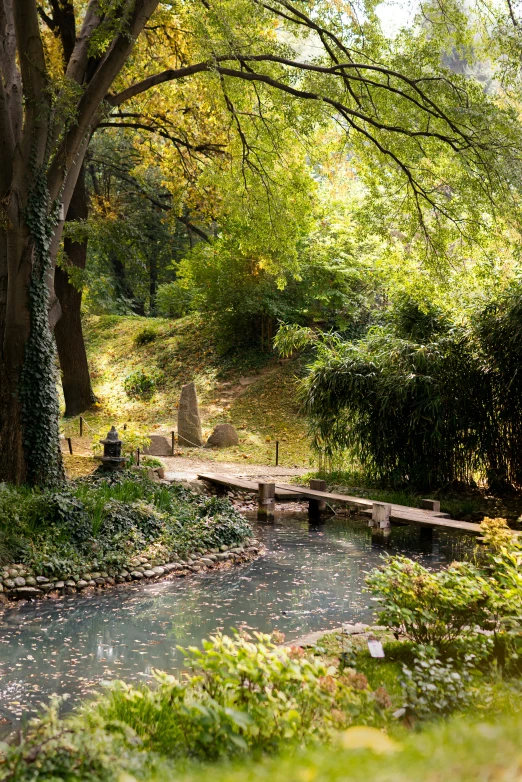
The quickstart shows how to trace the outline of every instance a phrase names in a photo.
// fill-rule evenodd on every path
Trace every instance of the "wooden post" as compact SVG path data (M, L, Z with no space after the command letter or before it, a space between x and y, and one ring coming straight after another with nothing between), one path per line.
M440 501L429 499L421 499L420 503L420 507L423 509L429 510L437 512L440 512Z
M420 526L420 540L422 544L433 544L433 527L425 526Z
M260 482L258 490L258 519L265 520L273 519L275 507L275 483L266 483Z
M72 441L71 437L68 437L67 440L70 454L73 455Z
M171 433L171 444L172 456L174 456L175 444L175 433L173 430Z
M372 505L372 518L369 525L372 529L372 538L385 538L389 536L391 532L390 516L391 510L391 504L375 502Z
M138 447L136 452L137 454L137 466L140 466L140 448Z
M81 415L79 418L80 436L81 438L83 435L83 418Z
M318 499L309 499L309 516L317 516L326 511L326 501ZM310 488L317 491L326 492L326 481L318 479L310 479Z
M278 466L279 460L279 441L276 441L276 447L275 462L275 466Z

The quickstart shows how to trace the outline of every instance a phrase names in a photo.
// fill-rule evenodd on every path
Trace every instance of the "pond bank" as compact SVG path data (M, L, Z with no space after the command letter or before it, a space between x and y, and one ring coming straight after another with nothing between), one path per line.
M306 514L280 514L272 524L253 524L255 535L266 553L240 565L190 571L191 579L165 578L144 583L144 579L125 584L125 589L94 589L52 600L13 603L0 618L0 725L4 719L5 734L40 709L53 693L69 696L66 709L96 691L105 680L118 679L135 682L150 679L153 668L173 672L183 669L184 655L178 646L198 645L218 630L230 635L235 630L284 633L288 643L316 630L329 632L347 622L371 623L374 605L364 590L365 573L381 563L382 549L372 544L367 520L325 519L318 524L310 524ZM403 527L393 528L388 552L405 553L435 569L463 556L474 544L464 536L444 534L435 537L428 550L420 539L418 531Z
M15 564L5 567L0 578L0 601L7 608L19 600L56 599L64 595L86 594L109 587L123 586L135 582L145 583L155 581L186 577L192 574L217 569L229 569L234 565L247 563L264 553L264 547L255 539L242 546L230 547L223 545L218 549L198 552L200 556L183 560L176 556L176 561L169 562L145 557L133 557L125 568L112 575L105 571L85 572L78 578L53 581L45 576L35 576L33 570L22 564Z

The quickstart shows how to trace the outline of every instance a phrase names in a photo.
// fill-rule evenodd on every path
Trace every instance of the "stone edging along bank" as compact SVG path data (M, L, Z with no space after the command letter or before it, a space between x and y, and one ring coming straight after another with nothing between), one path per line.
M75 577L65 580L53 580L44 576L34 574L33 569L21 564L13 564L2 568L0 572L0 602L5 604L12 601L51 598L120 585L158 580L169 576L180 577L217 568L221 569L231 564L239 564L252 561L265 552L265 548L258 540L252 540L243 546L231 547L225 546L205 552L200 550L183 560L175 555L167 562L142 556L133 557L128 563L127 567L117 572L85 572L79 577Z

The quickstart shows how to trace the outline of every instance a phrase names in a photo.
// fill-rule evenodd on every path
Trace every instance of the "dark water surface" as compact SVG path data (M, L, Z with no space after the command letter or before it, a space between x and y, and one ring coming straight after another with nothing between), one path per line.
M175 646L196 644L217 630L228 632L233 628L283 631L289 641L313 630L333 628L347 621L370 621L374 604L363 590L364 572L379 564L383 550L372 544L366 521L331 519L320 525L309 525L306 515L279 515L271 525L256 525L256 535L267 545L268 553L253 563L228 571L211 572L187 578L50 601L35 602L8 610L0 620L0 720L4 734L35 712L54 693L71 695L70 703L92 692L101 681L116 678L146 682L153 667L168 670L181 667L183 656ZM406 553L433 568L459 557L473 544L466 535L435 533L433 544L421 544L418 527L393 527L389 553Z

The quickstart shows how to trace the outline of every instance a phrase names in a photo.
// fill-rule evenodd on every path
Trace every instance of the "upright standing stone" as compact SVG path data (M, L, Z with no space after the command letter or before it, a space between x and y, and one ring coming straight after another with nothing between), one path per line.
M178 443L183 446L195 447L203 445L202 431L197 398L196 390L194 382L190 382L182 387L178 410Z

